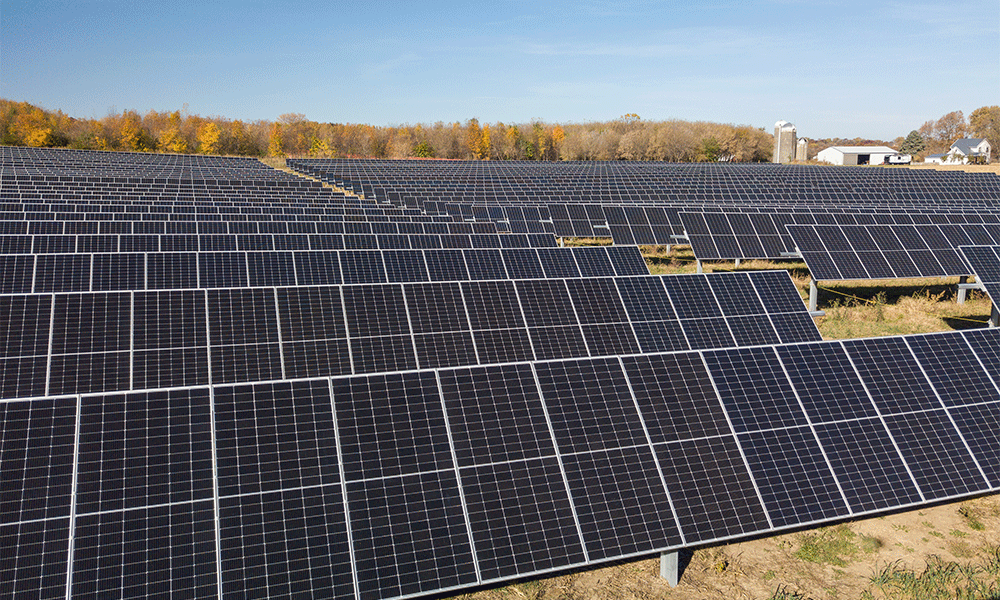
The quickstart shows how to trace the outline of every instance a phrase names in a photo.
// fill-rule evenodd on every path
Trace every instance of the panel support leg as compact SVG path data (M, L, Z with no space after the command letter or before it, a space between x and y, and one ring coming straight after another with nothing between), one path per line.
M734 260L734 270L739 268L741 261L741 259L737 258L735 259Z
M957 304L964 305L966 300L967 294L967 289L962 285L968 282L968 276L960 276L958 289L957 296Z
M696 272L700 274L704 272L703 267L702 261L700 259L696 259Z
M564 237L560 236L558 239L559 247L565 247L565 244Z
M666 244L665 247L665 254L670 254L672 246L670 244Z
M816 280L811 278L810 280L809 301L809 305L808 310L811 312L817 312L818 294L818 288Z
M675 551L661 554L660 572L661 577L667 580L668 584L672 587L678 586L679 576L678 572L679 560L678 552Z

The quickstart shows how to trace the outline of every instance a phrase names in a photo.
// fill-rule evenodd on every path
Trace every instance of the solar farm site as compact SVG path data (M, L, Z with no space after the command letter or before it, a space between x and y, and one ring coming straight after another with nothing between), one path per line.
M698 260L800 256L816 281L958 276L977 283L997 303L1000 268L1000 179L995 174L806 166L633 163L492 163L448 161L289 160L302 177L248 159L1 147L0 152L0 442L0 596L17 598L264 597L383 599L449 595L641 557L650 557L1000 492L1000 328L825 341L786 270L651 275L636 244L690 244ZM611 246L563 247L565 237L608 237Z

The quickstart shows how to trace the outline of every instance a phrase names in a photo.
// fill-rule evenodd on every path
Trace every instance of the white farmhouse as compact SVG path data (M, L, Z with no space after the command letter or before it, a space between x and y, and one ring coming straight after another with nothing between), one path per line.
M937 164L967 164L971 162L984 162L988 165L991 161L991 144L984 138L962 138L953 143L948 153L930 155L925 158L925 162Z
M832 146L821 151L816 156L817 160L836 165L879 165L889 162L890 157L906 156L900 154L897 150L884 146Z

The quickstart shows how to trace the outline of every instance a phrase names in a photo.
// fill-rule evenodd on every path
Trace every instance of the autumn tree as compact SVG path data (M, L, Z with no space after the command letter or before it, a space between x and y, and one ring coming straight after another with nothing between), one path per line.
M994 153L1000 154L1000 106L985 106L977 109L972 112L969 117L969 130L972 137L986 139L992 148Z
M318 138L313 138L308 155L311 158L334 158L334 152L325 141L317 137Z
M276 122L271 125L268 140L268 144L267 157L284 157L285 155L283 148L282 131L282 126Z
M244 156L255 156L260 154L260 148L255 141L245 123L240 120L234 120L228 124L228 132L229 152L233 154Z
M521 138L521 134L520 129L513 125L509 125L503 132L504 147L503 158L508 160L512 160L520 157L519 153Z
M483 160L490 160L492 154L493 148L492 149L491 129L489 124L484 124L482 127L479 148L479 154Z
M541 122L535 121L532 125L532 132L535 144L535 150L533 158L537 160L545 160L548 147L548 142L545 130Z
M50 145L53 130L42 110L24 102L21 108L10 127L13 139L18 143L31 147L44 147Z
M122 150L138 152L152 149L155 145L152 141L150 136L143 127L141 116L135 111L127 110L122 113L118 130L119 134L119 146Z
M218 152L221 133L219 126L212 120L201 125L198 129L197 135L198 143L198 151L202 154L217 154Z
M467 121L466 126L466 146L470 153L472 158L478 160L483 158L482 149L482 139L483 133L477 118L472 118Z
M966 135L967 125L962 111L953 111L943 116L935 123L934 127L937 139L942 144L950 147L955 141L962 138Z
M169 114L167 128L161 133L159 141L159 147L166 152L183 154L188 152L188 144L181 132L181 118L180 111L175 111Z

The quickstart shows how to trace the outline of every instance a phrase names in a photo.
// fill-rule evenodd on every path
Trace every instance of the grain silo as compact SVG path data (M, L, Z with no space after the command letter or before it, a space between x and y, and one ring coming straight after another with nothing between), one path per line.
M805 138L800 138L797 142L796 148L795 159L798 162L803 162L808 160L808 140Z
M784 120L775 123L774 142L774 151L772 163L789 163L795 158L796 146L796 130L794 125Z

